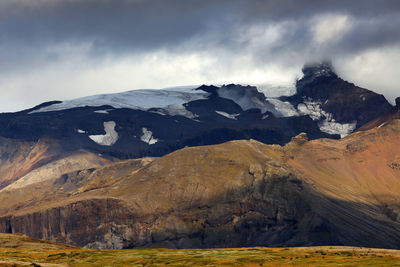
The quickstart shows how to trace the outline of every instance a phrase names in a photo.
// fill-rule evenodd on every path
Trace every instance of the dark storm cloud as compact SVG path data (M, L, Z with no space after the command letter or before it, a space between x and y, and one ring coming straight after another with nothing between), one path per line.
M331 59L347 66L339 69L349 76L362 77L366 72L356 71L360 56L378 49L392 70L399 69L395 59L400 59L399 51L391 49L400 45L400 1L396 0L249 0L50 0L1 0L0 5L0 93L16 92L15 98L30 104L39 101L32 93L40 89L45 94L51 90L62 90L60 84L64 84L71 92L81 90L83 76L85 86L94 87L105 83L98 78L109 77L123 71L122 65L128 70L135 64L143 69L143 73L137 74L132 81L132 86L165 86L164 82L182 84L181 65L186 64L191 68L189 74L205 80L200 83L214 81L216 77L235 77L245 71L242 77L251 77L252 70L257 68L288 69L301 69L301 65L308 61ZM390 75L386 73L385 80L391 81L382 91L394 96L398 89L394 88L396 73ZM149 82L134 83L146 71L155 73ZM370 62L376 62L376 54L368 54ZM131 65L122 63L134 56ZM122 86L116 80L108 86ZM154 83L161 74L167 76ZM155 55L153 60L145 57L149 55ZM270 75L280 76L277 70ZM82 95L94 93L85 90ZM189 59L180 57L187 54ZM56 82L55 86L45 85ZM68 97L76 96L71 93ZM60 93L61 98L66 95Z
M32 1L13 1L2 1L0 6L1 12L0 34L2 47L11 46L18 50L27 47L39 49L62 42L73 43L89 42L96 52L116 53L164 48L173 48L196 36L205 36L203 46L218 44L240 46L235 40L236 28L255 23L277 23L284 20L298 20L301 24L303 19L318 14L338 12L354 16L356 20L367 20L352 32L353 36L342 42L351 41L349 48L360 45L365 47L394 42L400 39L399 29L400 25L399 15L400 1L376 1L372 0L346 1L301 1L297 0L285 1L240 1L236 0L200 1L186 0L158 1L144 0L128 1L116 0L104 1L100 0ZM368 21L378 19L379 25L370 25ZM301 37L296 35L297 45ZM290 48L290 41L284 45ZM303 28L307 25L300 25L299 29ZM305 39L308 35L302 35Z

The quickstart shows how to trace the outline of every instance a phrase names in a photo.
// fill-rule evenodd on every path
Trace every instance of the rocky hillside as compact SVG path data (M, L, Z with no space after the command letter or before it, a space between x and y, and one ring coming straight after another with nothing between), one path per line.
M400 201L398 193L400 189L400 160L397 149L400 144L400 120L394 120L380 127L352 134L340 140L324 139L309 141L303 133L284 146L264 144L254 140L246 141L233 141L218 145L186 148L174 152L160 158L148 158L125 161L100 167L81 170L47 179L45 183L24 184L17 187L11 185L0 192L0 231L8 233L20 232L33 237L93 248L173 247L177 248L204 247L275 246L344 245L391 248L400 248Z
M62 148L56 140L48 139L43 139L36 141L25 141L0 137L0 190L5 187L9 186L13 188L17 188L29 184L42 182L68 172L75 171L87 168L96 167L111 163L114 159L109 157L105 157L91 152L80 149L76 150L70 150Z

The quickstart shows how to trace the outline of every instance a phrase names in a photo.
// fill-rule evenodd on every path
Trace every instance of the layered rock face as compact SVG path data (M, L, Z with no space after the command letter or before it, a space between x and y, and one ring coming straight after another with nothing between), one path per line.
M382 127L356 133L340 140L323 139L308 141L305 135L298 136L285 146L267 145L254 141L232 141L221 145L186 148L156 159L130 160L106 166L79 171L56 177L43 184L31 184L17 189L3 190L0 195L0 230L4 232L22 232L32 236L81 246L101 248L168 247L186 248L197 247L280 246L325 245L347 245L392 248L400 248L400 200L398 194L400 187L400 161L396 149L400 144L400 120L394 120Z

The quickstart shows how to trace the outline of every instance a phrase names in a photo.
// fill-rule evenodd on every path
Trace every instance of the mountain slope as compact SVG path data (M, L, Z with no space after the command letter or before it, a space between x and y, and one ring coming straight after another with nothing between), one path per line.
M0 137L0 189L20 178L36 168L48 163L57 158L60 153L58 146L50 140L40 140L36 142L22 141L21 140L4 138Z
M35 142L4 138L0 138L0 192L5 187L9 186L17 188L23 185L42 182L68 172L110 164L114 159L89 152L81 149L75 150L64 149L56 140L48 139L42 139Z
M397 119L400 119L400 97L396 99L396 106L392 108L389 112L369 122L358 129L360 131L370 130L371 129L376 127L380 127Z
M400 144L400 120L394 120L386 125L363 132L358 132L340 140L324 139L309 141L303 133L283 147L276 145L266 145L256 141L232 141L220 145L186 148L157 159L130 160L95 169L83 170L56 177L44 184L32 184L17 188L11 188L0 193L0 231L5 232L21 232L31 236L88 247L107 248L122 248L154 246L186 248L194 247L278 246L343 245L394 248L400 247L400 200L398 194L400 187L400 160L396 149Z

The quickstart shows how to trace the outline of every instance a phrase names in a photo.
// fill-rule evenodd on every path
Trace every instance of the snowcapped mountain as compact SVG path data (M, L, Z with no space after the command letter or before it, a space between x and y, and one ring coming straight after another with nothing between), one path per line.
M387 113L391 110L392 106L383 96L366 89L361 88L338 77L333 68L329 62L323 62L318 64L309 64L304 66L303 71L303 76L296 84L297 93L291 96L284 96L280 97L281 100L290 102L298 111L301 115L309 115L313 120L317 122L321 131L332 134L338 134L344 137L363 125L380 116Z
M33 141L45 138L56 140L67 150L84 149L119 157L160 156L185 146L208 145L239 139L255 139L268 144L286 144L292 137L306 131L310 139L323 137L336 138L344 137L362 125L388 112L392 108L384 97L368 90L358 87L339 78L329 63L321 63L312 65L306 65L303 69L304 76L294 86L264 86L260 88L231 84L219 86L192 86L169 88L158 90L134 90L121 93L97 95L64 101L56 101L45 103L31 109L15 113L0 114L0 137Z
M275 87L269 86L261 88L231 84L218 86L207 85L150 90L138 90L121 93L91 96L72 100L48 102L21 112L0 114L0 232L19 233L92 248L125 248L159 246L191 247L244 246L266 245L270 246L313 245L370 245L397 249L400 241L397 197L400 160L395 154L400 130L400 98L394 108L382 96L340 79L328 63L306 65L303 69L304 76L297 81L295 92L290 86L280 87L279 93L272 93ZM331 140L320 137L339 139L355 130L361 131L340 140ZM215 146L200 146L221 143Z

